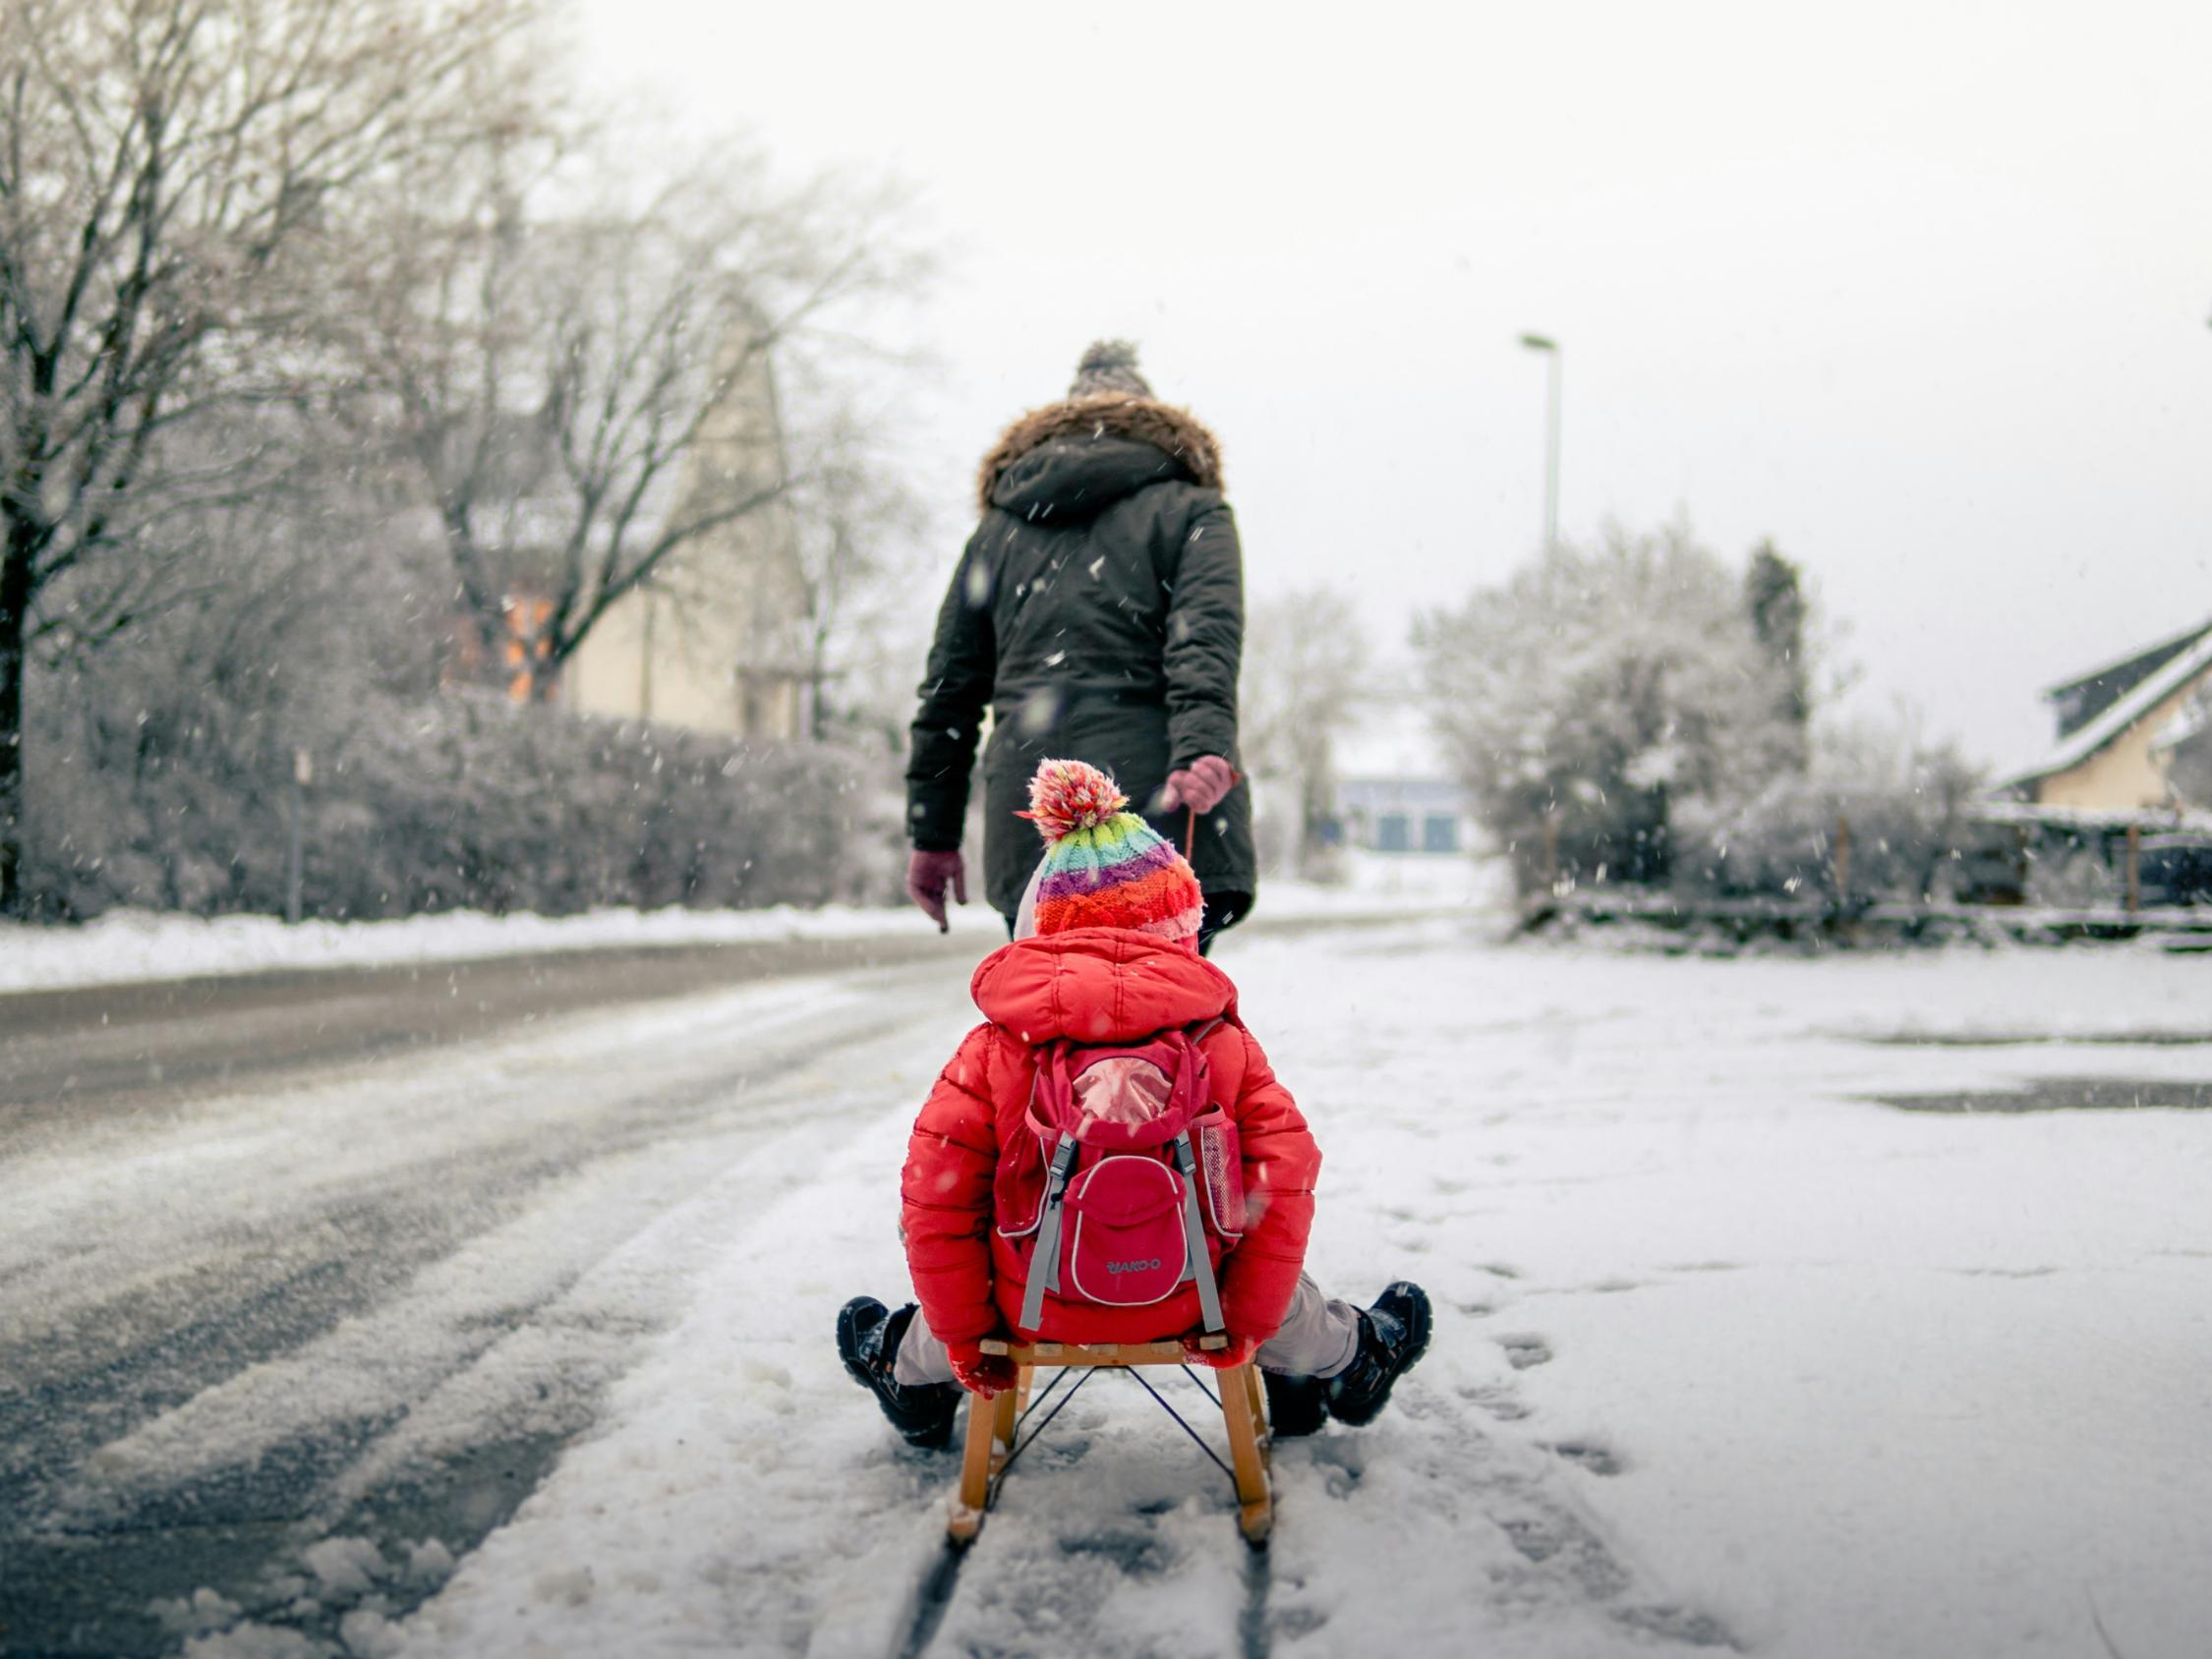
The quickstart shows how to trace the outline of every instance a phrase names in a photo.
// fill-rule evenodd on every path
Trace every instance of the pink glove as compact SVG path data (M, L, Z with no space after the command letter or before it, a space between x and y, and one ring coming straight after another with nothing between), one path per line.
M1193 1361L1216 1369L1227 1370L1249 1362L1260 1344L1257 1339L1235 1336L1232 1332L1228 1337L1228 1346L1212 1350L1199 1347L1200 1334L1187 1335L1181 1340L1186 1352Z
M913 851L910 856L905 882L905 890L914 903L945 932L949 930L945 902L946 889L949 884L959 903L965 904L968 898L962 855L957 849L950 851Z
M1173 772L1168 776L1162 794L1163 811L1183 807L1201 815L1211 812L1239 781L1239 774L1224 757L1204 756L1194 761L1190 768Z
M987 1355L982 1352L978 1342L947 1344L949 1358L956 1378L963 1389L988 1399L1014 1387L1018 1380L1016 1367L1011 1357L1004 1355Z

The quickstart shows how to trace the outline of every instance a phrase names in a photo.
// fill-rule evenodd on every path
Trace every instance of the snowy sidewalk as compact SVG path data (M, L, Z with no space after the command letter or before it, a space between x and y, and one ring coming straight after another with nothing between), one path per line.
M1087 1392L1022 1467L961 1574L932 1651L1182 1653L1629 1654L1724 1644L1786 1655L2058 1655L2101 1651L2099 1628L2127 1659L2198 1655L2212 1611L2200 1555L2212 1527L2212 1115L2169 1110L1961 1115L1901 1111L1869 1099L2097 1076L2134 1079L2152 1102L2212 1074L2203 965L2151 952L1950 953L1892 958L1684 960L1532 947L1500 951L1439 922L1388 932L1234 941L1223 952L1250 1020L1310 1116L1328 1158L1312 1263L1326 1285L1362 1298L1401 1274L1426 1284L1440 1311L1435 1345L1380 1424L1281 1449L1279 1531L1255 1581L1207 1469L1132 1390ZM900 1295L896 1176L917 1092L941 1058L864 1047L822 1105L870 1126L770 1187L755 1166L697 1200L686 1229L720 1238L680 1323L615 1388L602 1423L432 1604L375 1644L416 1654L884 1653L894 1645L936 1545L951 1459L905 1453L836 1365L830 1315L854 1290Z
M73 929L0 923L0 994L274 971L417 965L543 953L802 941L914 938L929 925L911 907L832 905L807 910L786 905L753 910L611 909L564 917L462 911L377 922L307 922L293 928L270 916L235 915L208 919L139 911L119 911ZM1500 904L1498 868L1461 860L1367 858L1355 861L1344 885L1330 887L1269 878L1255 919L1266 923L1416 914ZM1004 934L1001 918L979 899L948 908L953 931L986 948Z
M455 912L378 922L306 922L294 928L268 916L239 915L207 919L134 911L115 912L79 928L35 928L0 923L0 994L274 971L422 965L511 955L810 940L867 939L914 934L929 925L910 910L837 906L808 910L780 906L751 911L608 909L566 917ZM984 907L954 910L955 926L985 941L999 924Z

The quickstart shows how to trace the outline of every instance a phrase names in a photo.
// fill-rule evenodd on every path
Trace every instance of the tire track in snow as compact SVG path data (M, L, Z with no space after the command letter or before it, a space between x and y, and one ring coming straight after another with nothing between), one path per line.
M944 1527L958 1458L905 1449L841 1368L830 1337L838 1305L857 1290L899 1295L903 1270L888 1204L917 1098L942 1054L886 1044L884 1063L907 1068L897 1088L856 1091L850 1107L869 1120L828 1163L798 1164L775 1204L748 1204L725 1182L699 1200L703 1228L718 1214L729 1230L688 1314L613 1391L604 1431L573 1450L507 1526L491 1536L444 1592L403 1626L403 1654L429 1656L527 1650L654 1652L691 1649L871 1659L914 1647L933 1654L1051 1652L1076 1646L1104 1655L1154 1650L1171 1634L1178 1653L1234 1659L1246 1652L1247 1560L1228 1487L1136 1389L1102 1377L1024 1459L983 1534L956 1567L944 1552ZM1149 1611L1163 1595L1180 1611L1169 1623Z
M0 1171L0 1252L30 1263L0 1289L1 1369L9 1572L0 1602L9 1646L74 1628L113 1652L156 1651L165 1639L145 1613L150 1600L206 1587L252 1598L257 1582L293 1590L269 1566L298 1556L323 1528L392 1512L465 1546L513 1508L659 1320L670 1314L669 1284L594 1273L728 1168L807 1124L810 1102L761 1086L844 1045L936 1011L943 973L926 968L715 997L609 1019L548 1037L374 1068L347 1084L199 1109L188 1126L140 1133L133 1152L48 1150ZM43 1260L30 1253L49 1228L98 1245ZM110 1193L150 1199L117 1217Z
M96 1230L100 1245L46 1270L33 1265L0 1295L0 1327L20 1335L0 1351L9 1386L0 1396L0 1482L39 1468L49 1481L73 1461L55 1436L86 1444L118 1442L148 1416L170 1412L236 1374L292 1350L408 1285L469 1240L528 1215L557 1181L693 1130L756 1079L798 1063L811 1049L785 1043L734 1068L658 1067L600 1094L579 1096L565 1121L531 1076L506 1078L516 1113L479 1094L480 1120L459 1136L435 1123L452 1113L454 1085L442 1075L380 1079L294 1111L308 1121L259 1136L192 1178L155 1148L145 1157L167 1191L129 1222ZM372 1149L322 1139L323 1119L358 1115L382 1122L384 1145ZM101 1186L130 1187L133 1161L101 1159ZM12 1513L25 1514L34 1494L0 1484ZM231 1185L260 1175L266 1195L241 1201Z

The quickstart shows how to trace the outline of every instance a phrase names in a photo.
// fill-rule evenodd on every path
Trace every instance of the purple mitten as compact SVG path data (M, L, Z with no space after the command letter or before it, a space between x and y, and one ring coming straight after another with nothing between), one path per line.
M905 887L908 896L943 932L949 929L944 895L949 885L959 903L967 903L964 864L960 851L926 851L917 849L911 853L906 875Z

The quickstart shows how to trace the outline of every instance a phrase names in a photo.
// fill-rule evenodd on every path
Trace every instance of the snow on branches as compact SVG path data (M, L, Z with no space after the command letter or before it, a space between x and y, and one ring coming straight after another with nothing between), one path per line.
M1761 645L1740 576L1679 526L1644 536L1610 528L1596 546L1556 543L1505 581L1424 617L1415 630L1434 723L1490 830L1514 855L1526 887L1546 879L1660 881L1671 869L1671 819L1678 804L1744 799L1803 754L1802 726L1792 716L1799 670Z

